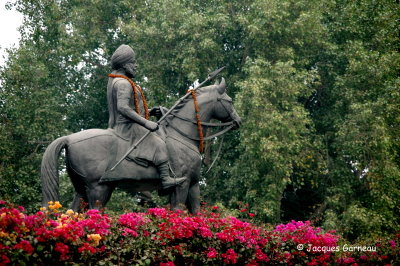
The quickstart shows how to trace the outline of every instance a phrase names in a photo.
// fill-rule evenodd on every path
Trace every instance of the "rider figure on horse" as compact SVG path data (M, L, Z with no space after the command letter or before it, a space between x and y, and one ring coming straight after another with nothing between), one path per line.
M135 78L137 66L134 52L132 48L127 45L120 45L111 57L111 66L113 71L109 76L107 88L107 97L109 113L109 127L115 130L116 134L122 138L130 141L131 145L143 136L148 130L153 131L158 130L158 124L148 120L149 111L148 113L147 104L142 89L130 79ZM171 178L169 174L168 156L165 142L154 133L150 133L147 137L134 151L138 158L152 162L157 167L162 183L163 189L174 187L184 182L186 178Z

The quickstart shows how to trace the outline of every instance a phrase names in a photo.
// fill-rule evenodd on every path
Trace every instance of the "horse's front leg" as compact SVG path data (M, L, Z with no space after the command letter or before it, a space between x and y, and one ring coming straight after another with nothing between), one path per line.
M195 183L190 185L188 193L188 196L186 204L188 208L190 213L195 214L199 213L200 211L200 187L199 182L195 182Z
M190 181L191 180L186 179L183 183L175 188L173 193L171 194L170 199L171 208L174 210L181 210L185 208L185 204L187 199L189 189Z

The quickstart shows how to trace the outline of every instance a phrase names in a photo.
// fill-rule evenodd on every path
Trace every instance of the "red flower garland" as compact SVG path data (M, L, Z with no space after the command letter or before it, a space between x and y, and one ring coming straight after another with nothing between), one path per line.
M134 99L135 107L135 111L139 114L140 114L138 98L137 96L136 89L138 89L141 95L141 96L145 111L145 119L149 119L149 114L147 102L144 95L143 91L139 85L135 84L132 80L127 77L123 75L115 74L109 74L108 76L112 78L122 78L128 80L128 81L131 85L133 89Z
M199 136L200 143L199 144L199 151L202 152L203 152L204 144L204 139L201 122L199 112L199 108L197 102L196 94L194 90L188 90L188 92L190 92L192 96L194 101L194 105L196 114L197 124Z

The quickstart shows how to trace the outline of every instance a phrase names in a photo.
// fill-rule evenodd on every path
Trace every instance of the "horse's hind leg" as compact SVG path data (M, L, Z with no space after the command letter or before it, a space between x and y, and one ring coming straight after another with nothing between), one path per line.
M111 183L105 183L101 184L97 183L91 185L90 188L87 188L86 193L88 197L89 204L89 208L92 209L99 209L105 206L111 197L112 192L115 188L115 184Z
M70 177L70 179L74 187L75 191L75 192L74 198L71 205L71 209L76 212L82 211L81 208L85 206L82 206L82 203L87 205L88 201L88 199L86 193L86 185L84 181L83 182L84 178L78 174L69 166L68 161L67 164L67 170Z
M83 210L81 209L85 209L86 205L88 204L88 200L86 196L87 195L83 195L76 192L73 199L71 206L71 209L76 212L79 212Z

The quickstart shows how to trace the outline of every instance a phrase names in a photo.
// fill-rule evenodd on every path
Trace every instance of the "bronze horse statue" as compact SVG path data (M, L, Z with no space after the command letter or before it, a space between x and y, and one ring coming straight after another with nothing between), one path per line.
M58 160L61 150L65 149L66 164L67 172L75 189L75 194L71 209L78 211L82 200L87 203L89 208L95 208L104 207L109 200L113 191L117 186L132 194L137 192L159 190L161 189L161 180L155 167L149 163L138 160L133 156L128 156L115 170L110 171L122 154L127 151L130 145L129 140L124 140L111 129L89 129L56 139L47 147L42 160L41 173L43 200L42 205L46 206L49 201L58 201L59 194ZM167 192L170 196L170 204L173 209L180 209L185 205L191 213L198 213L200 206L200 189L199 182L201 163L201 155L198 148L200 140L193 97L189 97L182 102L163 120L157 133L166 143L171 171L175 176L186 177L184 183ZM222 83L200 88L196 92L197 102L202 128L216 126L226 126L224 132L232 128L239 128L241 120L233 106L232 99L226 94L226 81L222 78ZM222 123L210 123L211 119L218 119ZM161 107L161 112L166 109Z

